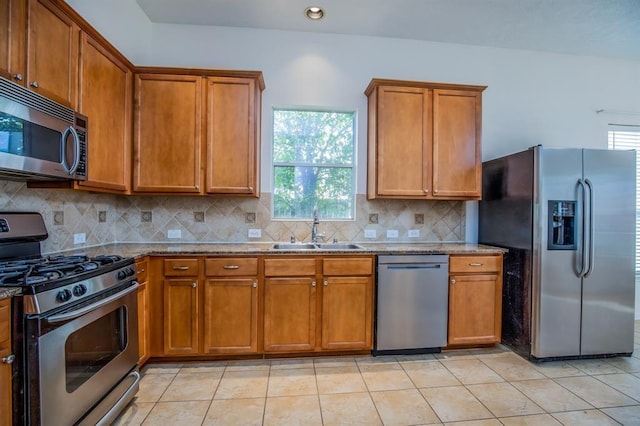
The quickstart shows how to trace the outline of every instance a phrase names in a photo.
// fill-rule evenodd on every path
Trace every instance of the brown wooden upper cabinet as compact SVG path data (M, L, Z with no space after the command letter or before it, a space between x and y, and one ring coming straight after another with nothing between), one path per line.
M481 95L486 86L476 86L373 79L365 91L368 98L368 199L383 198L410 199L481 199L481 120L482 114Z
M131 152L132 76L131 65L113 49L108 49L105 44L83 32L80 37L79 96L78 108L81 113L89 117L88 124L89 143L88 148L88 180L77 182L76 188L104 192L127 193L131 186Z
M0 0L0 72L6 77L57 102L72 108L76 108L79 28L71 17L58 7L56 2L48 0Z
M261 96L264 85L261 72L140 68L135 78L133 193L152 193L219 194L259 196L259 171Z

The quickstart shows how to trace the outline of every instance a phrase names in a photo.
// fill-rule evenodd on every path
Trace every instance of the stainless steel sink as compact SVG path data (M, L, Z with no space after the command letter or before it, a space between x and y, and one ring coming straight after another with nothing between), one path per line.
M365 248L357 244L347 243L318 243L317 245L319 249L323 249L324 250L328 249L341 250L362 250Z
M363 250L364 248L358 244L346 243L320 243L316 244L312 243L277 243L273 245L273 249L280 250L316 250L314 249L323 250Z
M288 250L302 250L317 249L316 245L312 243L278 243L273 245L273 249Z

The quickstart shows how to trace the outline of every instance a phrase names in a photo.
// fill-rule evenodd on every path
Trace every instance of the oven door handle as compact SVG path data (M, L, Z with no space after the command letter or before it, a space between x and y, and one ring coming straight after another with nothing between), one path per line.
M54 324L79 317L99 308L104 306L137 290L139 286L138 282L135 282L135 284L119 292L97 302L77 310L56 315L53 315L47 318L49 323Z

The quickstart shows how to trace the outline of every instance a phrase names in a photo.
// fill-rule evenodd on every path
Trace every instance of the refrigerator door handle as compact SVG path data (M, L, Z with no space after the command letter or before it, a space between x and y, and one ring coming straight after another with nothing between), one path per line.
M589 225L588 226L588 242L589 240L588 249L588 267L584 274L585 279L590 275L593 270L594 264L594 238L595 228L593 215L594 195L593 186L589 179L585 179L584 181L588 190L589 205L588 212ZM586 215L585 218L586 221Z
M578 206L577 210L580 214L582 218L581 221L580 235L578 241L578 250L576 254L576 274L579 278L583 278L585 273L585 268L587 261L587 251L585 250L586 240L585 218L586 216L585 208L586 189L585 182L581 178L577 180L578 195L577 193Z

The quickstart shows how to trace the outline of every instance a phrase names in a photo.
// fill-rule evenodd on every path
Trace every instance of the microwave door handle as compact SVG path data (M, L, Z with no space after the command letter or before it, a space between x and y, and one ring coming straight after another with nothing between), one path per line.
M82 308L73 311L55 315L48 317L47 320L50 324L53 324L68 320L77 318L88 313L106 305L137 290L139 286L136 281L135 284L119 292L97 302Z
M61 146L62 152L62 164L65 170L69 175L73 175L76 171L79 165L80 159L80 142L79 137L75 129L71 125L62 133L62 142ZM68 165L68 160L66 157L66 152L67 138L70 133L73 137L74 143L74 163L70 168Z

